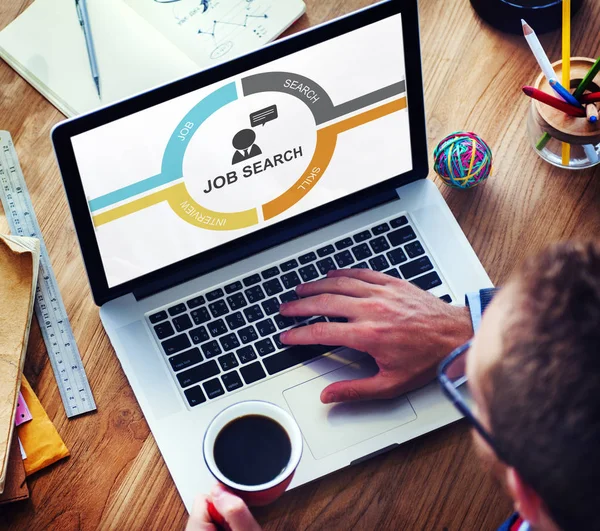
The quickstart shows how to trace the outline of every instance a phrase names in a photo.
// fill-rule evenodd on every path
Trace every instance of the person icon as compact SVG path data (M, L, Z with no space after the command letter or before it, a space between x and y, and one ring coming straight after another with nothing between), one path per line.
M235 154L233 155L232 164L236 164L257 156L262 154L262 150L255 144L256 134L252 129L245 129L238 132L234 137L232 141L233 146L236 150Z

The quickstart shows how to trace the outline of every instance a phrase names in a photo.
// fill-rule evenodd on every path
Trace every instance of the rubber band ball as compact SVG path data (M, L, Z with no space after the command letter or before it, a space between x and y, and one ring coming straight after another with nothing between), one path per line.
M453 188L466 189L474 187L482 183L491 175L493 170L491 149L485 141L473 132L454 132L446 137L439 143L434 152L434 171L438 174L445 184Z

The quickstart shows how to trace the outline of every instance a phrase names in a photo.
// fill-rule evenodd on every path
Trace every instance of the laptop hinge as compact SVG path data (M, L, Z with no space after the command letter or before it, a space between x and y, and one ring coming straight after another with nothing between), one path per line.
M362 199L360 206L342 207L313 218L308 222L299 227L293 218L280 222L279 230L267 237L256 238L242 243L235 241L220 248L218 253L206 261L195 260L193 264L167 275L159 275L131 292L138 301L181 284L228 265L291 240L295 238L340 221L346 218L364 211L390 202L399 200L396 190L392 188L373 195L368 199Z

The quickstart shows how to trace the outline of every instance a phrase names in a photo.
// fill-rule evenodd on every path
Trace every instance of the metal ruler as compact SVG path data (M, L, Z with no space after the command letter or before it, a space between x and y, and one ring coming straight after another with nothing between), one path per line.
M67 416L71 418L95 410L96 406L74 337L51 264L33 208L30 197L10 134L5 131L0 131L0 197L12 234L38 238L40 242L41 252L35 302L35 310L40 327Z

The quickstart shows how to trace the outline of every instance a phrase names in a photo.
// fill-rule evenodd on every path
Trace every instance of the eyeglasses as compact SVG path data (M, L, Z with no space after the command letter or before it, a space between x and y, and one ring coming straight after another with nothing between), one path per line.
M444 393L458 410L468 421L480 435L496 453L501 458L498 448L491 435L476 418L473 413L469 404L472 400L468 387L468 382L466 374L466 357L471 345L471 340L462 346L454 350L440 365L438 369L438 380Z

